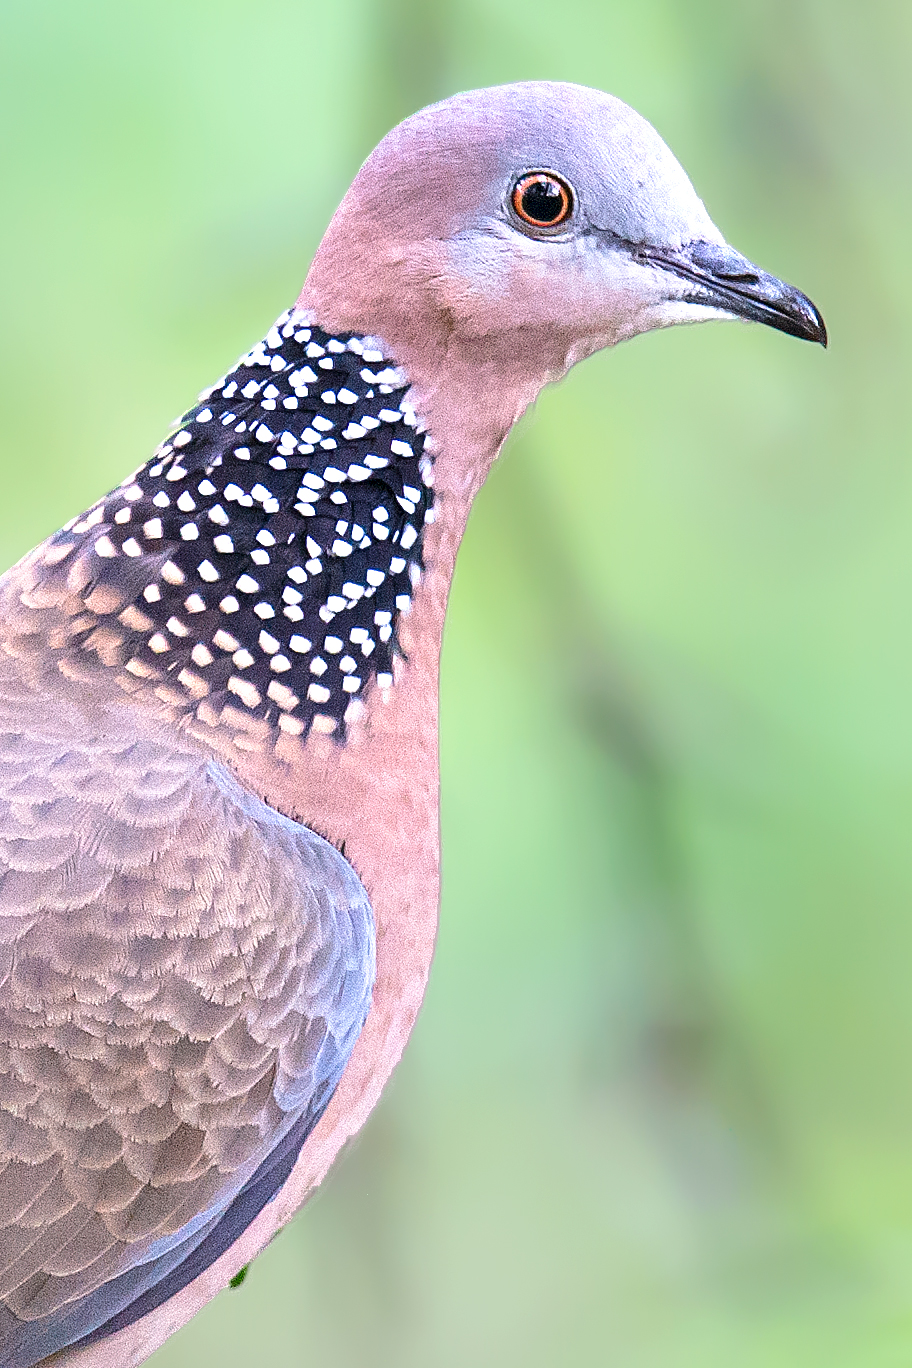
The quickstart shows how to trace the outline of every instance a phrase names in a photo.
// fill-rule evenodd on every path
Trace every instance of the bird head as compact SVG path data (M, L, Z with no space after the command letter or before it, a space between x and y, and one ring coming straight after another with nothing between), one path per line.
M793 335L826 344L826 331L818 310L801 292L759 269L725 242L677 160L649 123L621 101L597 90L566 83L530 82L463 93L419 112L396 127L367 159L333 221L317 256L301 301L331 315L334 323L378 331L391 342L432 334L452 345L478 338L560 355L559 370L592 351L656 328L720 317L759 321Z
M600 349L656 328L720 318L758 321L795 336L826 344L824 320L810 300L796 289L760 269L726 243L677 160L648 122L619 100L603 92L567 83L531 82L466 92L420 111L391 131L364 163L326 232L298 302L319 326L375 335L412 381L413 399L436 441L447 430L460 453L452 478L476 489L510 427L547 382L559 379L573 364Z

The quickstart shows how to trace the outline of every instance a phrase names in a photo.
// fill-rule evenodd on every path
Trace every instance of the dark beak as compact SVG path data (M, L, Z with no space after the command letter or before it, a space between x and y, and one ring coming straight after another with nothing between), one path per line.
M724 244L698 241L678 251L643 245L634 249L637 258L651 263L689 282L692 287L684 297L694 302L721 309L740 318L762 323L799 338L827 346L827 332L822 316L814 304L801 292L773 276L761 271L746 258Z

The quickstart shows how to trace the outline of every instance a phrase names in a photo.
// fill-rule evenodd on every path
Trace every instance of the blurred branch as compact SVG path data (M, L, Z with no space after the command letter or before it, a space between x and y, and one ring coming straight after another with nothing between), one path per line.
M605 632L604 613L590 600L585 584L570 564L549 504L538 488L531 463L512 475L510 526L523 528L515 543L527 584L532 586L547 615L556 687L570 699L570 709L599 764L606 828L613 828L626 974L621 1011L602 994L587 1073L605 1083L606 1062L622 1046L623 1068L646 1106L658 1136L694 1197L725 1202L766 1175L788 1169L786 1152L774 1108L750 1046L712 968L700 930L687 852L679 831L680 784L675 765L656 736L646 704L624 665L624 649ZM610 936L607 917L595 934L602 943ZM601 944L594 958L618 951L615 939L609 951ZM625 1039L603 1044L620 1027Z

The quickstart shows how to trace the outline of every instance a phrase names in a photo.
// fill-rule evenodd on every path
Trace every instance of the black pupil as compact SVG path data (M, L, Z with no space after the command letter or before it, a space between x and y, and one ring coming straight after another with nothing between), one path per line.
M541 223L552 223L561 216L564 208L564 200L561 188L556 181L549 179L538 179L529 184L522 193L521 202L523 210L529 218Z

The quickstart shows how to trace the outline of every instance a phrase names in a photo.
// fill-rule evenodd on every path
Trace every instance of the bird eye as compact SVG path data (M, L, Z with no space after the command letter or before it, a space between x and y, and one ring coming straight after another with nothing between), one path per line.
M552 172L539 171L526 173L516 181L511 194L511 205L516 215L523 223L539 229L553 229L565 223L573 212L574 202L573 192L569 184Z

